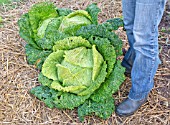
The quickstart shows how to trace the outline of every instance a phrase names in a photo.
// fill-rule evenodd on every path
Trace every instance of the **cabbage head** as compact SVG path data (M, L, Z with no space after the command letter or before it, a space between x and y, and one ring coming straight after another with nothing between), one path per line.
M125 69L121 66L121 62L117 58L122 55L122 42L114 32L116 30L121 26L123 26L123 21L119 18L110 19L98 25L98 14L101 10L95 4L91 4L84 10L78 10L74 11L67 8L58 8L49 2L44 2L33 5L28 12L22 15L18 22L20 37L26 41L25 51L26 53L28 63L39 69L38 81L40 85L35 87L30 90L30 93L34 95L46 104L49 108L70 109L78 108L78 115L81 121L83 122L84 116L93 114L103 119L109 118L115 109L114 104L114 99L112 96L119 88L125 78L124 73Z
M37 67L35 68L41 69L45 59L52 51L53 46L55 42L71 36L75 36L77 31L78 30L83 26L89 25L92 24L97 24L97 16L100 11L100 9L95 5L97 4L92 4L87 7L86 10L78 10L74 11L67 8L57 8L53 3L49 2L42 2L32 6L28 12L28 13L23 14L19 20L18 21L19 29L19 33L20 35L27 43L25 47L27 59L28 63Z
M61 109L73 109L78 107L78 114L81 120L83 120L83 117L92 113L104 119L108 118L114 110L114 100L112 94L116 92L121 84L125 80L124 73L124 69L121 65L120 61L116 59L118 53L116 53L116 49L108 38L102 38L98 36L90 36L89 39L86 39L81 36L73 36L57 41L53 47L53 51L46 59L42 67L42 70L40 74L38 79L42 86L38 86L32 89L31 92L33 94L41 100L45 102L45 104L51 108L55 107ZM80 29L78 33L82 33Z
M95 45L92 45L86 40L81 37L70 37L59 41L57 43L53 48L55 51L48 56L43 65L42 70L42 74L48 78L54 80L51 84L50 88L54 89L58 91L67 92L75 94L79 96L86 96L92 94L100 85L105 79L107 73L106 70L107 66L106 62L101 54L97 50ZM64 48L60 47L61 45L65 47Z

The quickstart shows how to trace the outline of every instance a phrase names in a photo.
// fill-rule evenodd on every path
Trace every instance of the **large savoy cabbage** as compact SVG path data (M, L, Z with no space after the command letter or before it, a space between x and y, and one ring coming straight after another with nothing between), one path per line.
M29 64L34 65L38 68L40 72L38 80L41 85L33 88L29 91L45 103L48 107L53 108L55 107L61 109L73 109L78 107L78 114L81 121L83 117L92 113L104 119L108 118L114 110L114 101L112 94L116 92L121 84L124 80L124 69L121 65L117 57L122 55L122 42L113 31L116 30L123 25L122 20L118 18L111 19L101 24L98 24L98 14L101 10L94 4L89 5L85 10L78 10L74 11L64 8L56 8L52 3L45 2L34 5L27 13L22 15L18 23L20 30L20 36L28 43L25 47L27 59Z

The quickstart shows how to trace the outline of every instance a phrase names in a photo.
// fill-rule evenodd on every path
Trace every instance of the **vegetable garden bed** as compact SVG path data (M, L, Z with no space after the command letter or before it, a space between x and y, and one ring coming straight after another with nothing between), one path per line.
M169 93L170 87L169 79L170 74L169 55L169 34L162 32L161 31L159 40L160 46L160 55L162 62L157 72L155 79L155 87L149 96L148 102L143 106L134 115L127 118L123 118L116 116L114 112L108 119L104 120L97 117L93 114L89 116L86 116L83 122L79 122L78 114L77 110L60 109L51 109L47 107L44 103L38 100L28 92L35 86L39 85L38 78L39 70L36 69L35 66L28 65L26 60L25 49L26 42L19 37L19 29L17 23L22 14L26 13L34 3L35 4L39 1L30 0L32 1L14 2L8 5L0 5L0 9L2 20L0 23L0 70L1 68L0 75L2 78L0 85L0 123L3 124L155 124L164 125L169 124L170 107L169 106ZM54 4L59 7L69 8L73 10L84 9L93 2L97 2L101 9L101 13L99 15L99 23L105 22L107 20L111 18L117 17L121 17L121 1L119 0L113 1L109 0L103 1L86 1L88 0L76 1L63 0L61 1L54 1ZM119 91L113 95L116 104L121 101L127 96L130 85L130 79L126 78L125 82L121 86ZM127 49L127 41L125 33L120 27L116 32L123 41L123 47ZM120 59L123 57L119 57Z

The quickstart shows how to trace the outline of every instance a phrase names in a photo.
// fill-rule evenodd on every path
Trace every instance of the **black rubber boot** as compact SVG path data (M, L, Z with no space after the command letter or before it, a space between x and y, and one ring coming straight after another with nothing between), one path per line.
M134 114L134 112L136 112L147 100L147 98L137 101L129 99L128 97L127 99L126 99L116 107L116 111L115 111L117 115L122 116L129 116Z

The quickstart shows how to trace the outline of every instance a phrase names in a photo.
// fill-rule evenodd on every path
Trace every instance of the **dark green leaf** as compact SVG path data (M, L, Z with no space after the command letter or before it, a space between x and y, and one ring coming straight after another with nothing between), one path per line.
M47 86L50 87L53 80L48 79L47 77L42 74L42 71L38 76L38 82L42 84L43 86Z
M113 30L117 30L119 27L123 27L123 20L120 18L115 18L107 20L104 24L103 22L103 26L107 29L111 31Z
M28 44L25 46L25 49L28 63L32 65L34 65L39 69L43 68L42 67L42 65L46 58L51 52L51 51L40 50L33 47Z
M42 101L49 107L51 108L55 107L61 109L66 109L64 108L70 109L74 109L74 108L79 106L79 105L83 104L86 99L89 98L90 95L82 96L78 96L74 94L69 93L65 93L57 91L53 89L51 89L45 86L38 86L36 87L31 89L30 92L32 94L33 94Z
M54 105L52 97L51 89L47 88L49 87L43 86L39 86L32 88L30 91L31 95L32 94L42 101L50 108L54 108Z
M112 32L106 28L103 24L99 24L101 25L92 25L84 26L79 30L77 31L76 35L78 36L82 36L84 38L88 39L92 36L97 36L103 38L108 38L108 39L110 42L115 48L116 54L117 56L122 55L122 42L117 35L113 32Z
M96 90L90 98L94 101L99 102L108 98L109 97L111 97L113 93L117 92L117 91L122 83L125 79L124 72L125 72L125 68L121 66L121 62L120 61L117 61L116 65L115 63L115 67L113 71L110 75L109 77L102 85L98 90Z
M72 12L73 11L67 8L58 8L57 11L60 17L61 16L66 16Z
M98 23L98 13L102 11L97 7L98 6L94 3L92 4L90 4L86 9L86 10L90 15L92 18L92 23L97 25Z
M54 100L53 103L54 103L56 108L63 109L75 109L73 108L77 107L85 102L85 100L89 98L90 95L83 96L79 96L75 94L68 93L64 92L66 93L62 93L61 95L57 95L55 96L54 94L53 99Z
M20 37L22 38L29 44L35 48L41 48L37 46L36 41L35 43L33 36L34 38L33 32L31 28L31 26L29 20L29 16L27 12L26 14L22 15L20 19L18 20L18 24L20 29L19 30Z
M88 100L82 105L78 107L78 114L80 121L83 121L84 120L84 116L91 115L92 115L93 112L96 116L97 116L103 119L106 119L110 117L113 112L115 108L114 105L114 101L112 97L108 97L107 99L100 102L95 102L92 100Z

